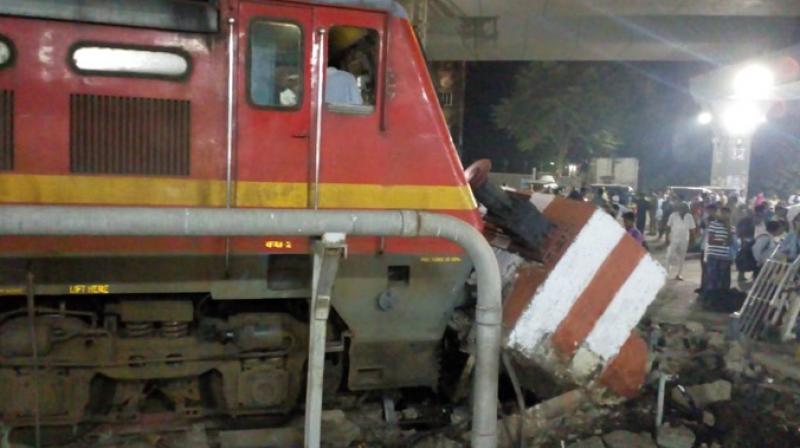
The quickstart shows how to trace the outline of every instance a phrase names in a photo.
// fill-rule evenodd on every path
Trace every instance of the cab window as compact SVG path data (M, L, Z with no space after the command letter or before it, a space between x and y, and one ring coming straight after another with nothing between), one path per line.
M328 109L340 113L352 113L359 114L370 113L374 110L377 94L378 46L378 33L372 29L347 26L333 26L330 31L328 54L328 65L326 73L325 101L328 105Z
M274 20L259 19L252 22L250 26L248 56L249 54L248 88L250 101L256 106L283 109L297 109L302 102L302 30L298 24Z

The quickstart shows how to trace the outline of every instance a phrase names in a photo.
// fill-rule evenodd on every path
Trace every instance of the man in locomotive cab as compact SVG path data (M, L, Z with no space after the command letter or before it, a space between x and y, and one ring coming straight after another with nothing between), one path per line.
M338 69L334 66L328 66L326 73L325 102L329 104L362 105L363 101L355 76L351 73L347 71Z
M364 37L346 51L342 59L341 63L344 69L355 76L364 104L375 104L375 87L374 83L375 77L375 61L371 57L374 53L375 45L369 41L369 37Z
M370 58L375 53L374 32L364 29L352 27L334 27L331 31L331 38L329 50L329 64L326 75L326 103L333 104L358 105L369 105L374 104L374 97L371 93L374 89L374 57Z
M300 78L298 73L294 70L286 67L282 67L278 69L278 73L279 101L281 106L297 106L299 89L299 82Z

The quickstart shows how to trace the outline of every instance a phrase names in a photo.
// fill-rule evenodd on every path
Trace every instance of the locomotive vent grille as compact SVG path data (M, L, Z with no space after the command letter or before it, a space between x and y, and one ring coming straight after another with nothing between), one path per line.
M14 92L9 90L0 90L0 170L12 170L14 162Z
M146 175L188 175L190 156L190 101L180 100L77 94L71 94L70 99L70 168L73 173L135 174Z

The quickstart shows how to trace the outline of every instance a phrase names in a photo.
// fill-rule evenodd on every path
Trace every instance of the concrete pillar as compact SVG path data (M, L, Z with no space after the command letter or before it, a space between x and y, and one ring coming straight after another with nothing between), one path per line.
M746 198L749 179L749 172L751 152L752 135L742 136L731 136L721 129L715 129L714 133L710 185L720 187L735 188L743 192Z

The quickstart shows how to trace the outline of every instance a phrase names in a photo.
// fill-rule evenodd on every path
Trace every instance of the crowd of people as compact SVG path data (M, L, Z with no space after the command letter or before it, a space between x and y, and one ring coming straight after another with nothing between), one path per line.
M601 189L592 192L574 189L567 197L576 200L590 201L621 220L629 235L647 247L645 234L650 236L650 243L663 241L666 246L666 266L668 277L681 282L687 251L700 251L702 273L700 286L697 290L703 300L713 302L725 301L738 292L731 287L733 267L738 271L738 283L743 285L749 280L755 281L768 258L774 256L791 262L795 260L800 252L800 191L783 201L776 197L767 198L761 193L746 201L735 193L728 195L701 190L696 196L685 198L672 191L637 194L629 204L621 203L617 197L610 197Z
M747 280L747 274L752 273L751 281L755 281L768 258L772 255L793 262L800 251L798 236L800 229L800 196L794 195L784 202L776 198L766 199L763 194L758 194L749 201L742 200L736 193L728 196L711 193L700 194L688 201L668 192L663 195L652 198L646 206L653 211L650 229L657 239L664 238L667 244L667 269L669 277L682 280L682 270L687 250L694 246L701 254L701 284L697 291L705 302L712 304L724 304L728 301L735 302L742 295L731 290L732 267L738 271L738 282L743 285Z
M755 277L769 256L777 249L777 253L792 261L797 257L796 241L800 226L798 196L794 195L789 201L781 201L776 198L767 201L761 193L749 201L742 200L737 195L701 194L687 202L681 198L669 193L649 203L658 207L653 223L658 223L656 239L665 238L675 255L668 265L670 275L675 272L675 278L681 281L681 257L688 229L688 248L696 245L702 253L704 289L713 289L729 287L731 266L735 263L739 272L739 280L745 280L746 273L753 272ZM651 224L651 234L655 232Z

